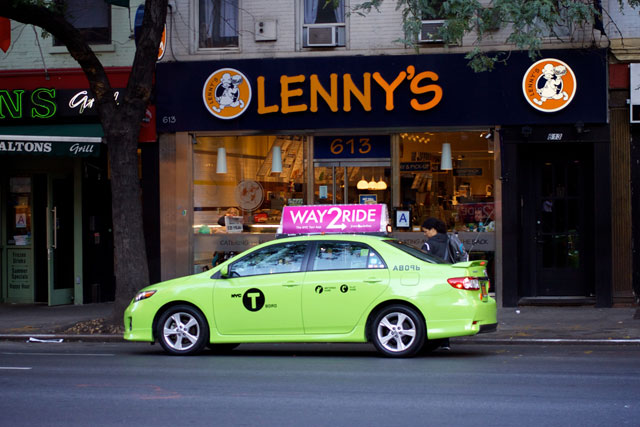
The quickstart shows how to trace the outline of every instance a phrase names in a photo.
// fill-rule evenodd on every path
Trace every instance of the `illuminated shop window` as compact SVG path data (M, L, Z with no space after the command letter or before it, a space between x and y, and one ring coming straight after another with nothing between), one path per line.
M306 204L305 195L304 154L304 138L296 136L251 136L237 137L197 137L194 146L194 186L194 232L200 234L209 234L225 232L265 232L274 233L280 221L283 206Z
M458 231L487 232L495 230L494 181L494 160L492 135L487 131L467 131L469 132L407 133L401 134L400 158L401 200L403 207L411 210L412 226L418 229L426 218L435 217L445 222L450 231Z

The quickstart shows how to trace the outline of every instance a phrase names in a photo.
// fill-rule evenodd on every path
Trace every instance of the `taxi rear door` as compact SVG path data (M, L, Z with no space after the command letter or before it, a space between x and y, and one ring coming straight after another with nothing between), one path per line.
M305 334L338 334L351 332L372 302L389 286L389 271L380 256L370 247L364 243L348 241L318 241L310 253L309 269L306 275L302 292L302 309L304 330Z

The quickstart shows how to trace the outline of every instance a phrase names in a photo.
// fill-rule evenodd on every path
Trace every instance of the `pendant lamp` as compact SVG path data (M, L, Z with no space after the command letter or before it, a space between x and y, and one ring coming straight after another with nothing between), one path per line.
M357 189L362 190L366 190L369 188L369 184L367 180L363 176L361 180L357 182Z
M274 173L282 173L282 160L281 147L279 146L273 146L272 149L272 163L271 172Z
M377 188L377 184L373 176L370 182L368 184L368 189L371 190L376 190Z
M452 170L452 166L451 147L450 143L443 143L442 146L442 151L440 169L443 170Z
M380 176L380 180L377 182L376 187L377 190L385 190L387 189L387 185L385 181Z
M220 174L224 174L227 173L226 151L227 150L223 147L219 147L217 151L217 156L216 173Z

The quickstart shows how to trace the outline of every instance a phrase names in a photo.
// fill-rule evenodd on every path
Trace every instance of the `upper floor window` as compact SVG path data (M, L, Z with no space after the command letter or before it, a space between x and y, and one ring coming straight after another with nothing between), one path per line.
M442 9L443 0L436 0L425 4L422 15L422 24L420 33L418 39L419 42L426 43L441 43L443 40L439 33L440 29L444 24L445 20L445 16Z
M303 28L303 47L322 47L345 46L345 9L344 0L339 0L336 6L334 2L323 0L303 0L304 21Z
M217 48L236 47L239 45L238 16L238 0L199 0L199 33L198 48Z
M68 22L78 29L88 43L94 45L111 43L111 6L103 0L66 0L65 4L64 15ZM54 46L62 46L62 42L54 38Z

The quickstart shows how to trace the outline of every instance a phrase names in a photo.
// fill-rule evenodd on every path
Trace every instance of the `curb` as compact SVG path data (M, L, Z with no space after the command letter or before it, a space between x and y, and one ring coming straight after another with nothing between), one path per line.
M504 344L517 345L583 345L587 344L598 345L640 345L640 339L603 339L591 338L587 339L565 338L478 338L453 337L451 341L457 344L506 345ZM127 342L122 335L116 334L7 334L0 334L0 341L29 341L30 337L39 340L62 340L68 342Z
M45 341L50 340L61 340L69 342L125 342L123 336L118 334L0 334L0 340L5 341L28 341L32 338Z

